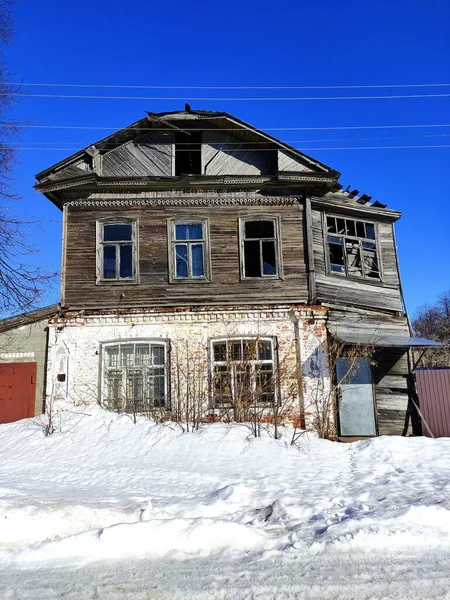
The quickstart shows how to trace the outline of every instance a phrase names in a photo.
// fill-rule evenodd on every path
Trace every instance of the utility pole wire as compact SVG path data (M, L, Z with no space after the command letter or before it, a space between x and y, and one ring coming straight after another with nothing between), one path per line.
M116 89L137 89L186 90L285 90L321 90L344 89L362 89L405 88L449 87L450 83L429 83L407 84L345 85L309 86L194 86L139 85L105 84L87 84L65 83L39 83L14 82L3 84L8 86L49 87Z
M222 102L231 101L239 102L280 101L312 101L365 100L398 99L410 99L439 98L450 97L450 93L442 94L422 94L400 95L368 96L334 96L312 97L186 97L130 96L91 95L42 94L14 92L0 92L0 96L8 96L32 98L75 99L100 100L166 101L176 101L183 102L187 101L210 102L218 101Z

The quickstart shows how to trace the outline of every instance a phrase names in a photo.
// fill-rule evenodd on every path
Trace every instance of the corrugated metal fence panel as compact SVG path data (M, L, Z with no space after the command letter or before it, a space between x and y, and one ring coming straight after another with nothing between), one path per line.
M446 368L440 369L418 369L416 372L416 379L417 389L419 397L420 407L427 423L435 437L450 437L450 369ZM423 431L425 435L429 436L427 428L423 426Z

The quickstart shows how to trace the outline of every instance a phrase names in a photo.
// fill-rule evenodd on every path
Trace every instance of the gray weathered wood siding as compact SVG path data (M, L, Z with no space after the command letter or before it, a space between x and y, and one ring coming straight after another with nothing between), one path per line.
M392 223L380 221L369 216L354 217L365 220L377 222L378 237L377 241L382 272L382 281L373 280L369 281L327 273L326 260L326 245L324 240L323 221L323 211L312 209L312 229L315 270L316 292L319 301L401 312L402 307ZM328 210L327 214L338 214L338 210Z
M276 173L276 150L271 150L263 151L261 144L254 144L251 146L247 143L239 143L237 139L228 134L223 132L211 131L206 130L202 132L203 171L207 175L272 175Z
M372 370L375 397L378 431L379 435L401 435L404 427L405 417L408 401L408 391L407 378L408 374L407 351L403 348L379 348L374 351ZM344 340L346 332L353 334L357 333L366 335L372 340L380 340L388 336L410 336L406 317L366 311L362 310L341 309L331 308L328 314L328 330Z
M301 162L293 156L286 151L278 150L278 170L281 172L310 172L313 170L305 164Z
M302 302L307 301L307 285L302 226L302 208L297 204L274 206L257 206L229 205L188 207L166 206L148 206L68 207L64 283L64 303L70 308L88 308L167 306L202 304ZM115 219L125 217L138 220L139 256L139 284L96 283L96 220L108 218ZM193 283L181 282L169 283L167 220L172 218L187 219L209 219L211 262L211 282ZM278 217L280 225L283 279L258 279L241 281L238 230L238 218L258 216Z
M174 137L172 132L149 132L103 154L101 162L102 166L102 175L107 176L123 177L154 176L172 176L173 145Z

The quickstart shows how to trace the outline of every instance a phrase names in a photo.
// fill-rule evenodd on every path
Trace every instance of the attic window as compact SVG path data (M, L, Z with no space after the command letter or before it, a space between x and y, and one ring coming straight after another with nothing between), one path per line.
M201 146L201 132L190 132L186 133L182 132L177 132L175 136L175 176L200 174L202 173Z
M374 223L327 215L326 220L329 272L346 276L370 279L380 279L380 274L376 235L376 228Z

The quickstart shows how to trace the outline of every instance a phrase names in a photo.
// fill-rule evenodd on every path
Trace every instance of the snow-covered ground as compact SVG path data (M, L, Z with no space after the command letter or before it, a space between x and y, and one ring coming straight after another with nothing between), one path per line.
M296 446L290 446L292 429L282 430L282 439L276 440L267 433L255 440L245 425L206 424L198 433L184 433L174 424L158 425L143 419L135 425L130 417L87 408L62 410L56 418L56 433L45 438L40 418L0 426L0 598L11 599L179 599L313 599L450 598L450 439L383 437L350 444L338 444L303 435Z

